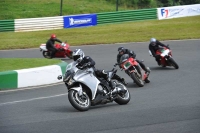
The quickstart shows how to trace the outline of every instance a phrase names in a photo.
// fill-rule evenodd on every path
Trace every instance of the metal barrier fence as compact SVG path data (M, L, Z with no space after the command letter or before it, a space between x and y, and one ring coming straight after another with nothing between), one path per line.
M15 19L15 32L33 31L45 30L52 29L62 29L63 27L63 16L59 16L55 17L47 17L35 18L19 19Z
M63 25L64 21L64 17L67 17L65 16L58 16L56 17L51 17L31 18L22 19L8 20L0 20L0 32L12 31L16 32L33 31L44 30L57 29L61 29L65 27ZM157 19L157 9L155 8L151 9L133 10L125 11L111 12L101 13L97 13L97 25L100 24L112 23L130 21L146 20L151 19Z
M14 20L0 20L0 32L13 31L15 30L14 25Z
M151 9L147 9L137 10L124 11L112 12L101 13L97 13L97 24L114 23L118 22L133 21L144 20L153 19L157 19L157 9L155 8Z

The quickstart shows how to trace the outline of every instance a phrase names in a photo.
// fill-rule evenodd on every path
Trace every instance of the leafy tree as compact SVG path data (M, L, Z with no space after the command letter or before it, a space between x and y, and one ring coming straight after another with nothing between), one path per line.
M200 0L180 0L180 4L183 5L196 4L200 4Z

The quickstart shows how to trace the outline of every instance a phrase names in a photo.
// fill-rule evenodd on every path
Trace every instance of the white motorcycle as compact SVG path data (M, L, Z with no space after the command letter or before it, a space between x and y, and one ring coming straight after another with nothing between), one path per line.
M112 90L111 89L108 82L103 78L102 78L95 76L94 69L92 68L86 68L78 69L76 66L76 62L71 62L73 63L68 64L65 75L63 76L59 75L58 78L59 80L63 78L63 81L68 89L68 98L72 106L76 109L80 111L86 111L92 106L109 103L114 101L119 104L121 105L126 104L130 101L130 95L129 91L124 84L119 81L115 79L112 79L113 75L117 73L117 69L114 68L110 71L108 71L108 76L112 83L115 88L116 89Z

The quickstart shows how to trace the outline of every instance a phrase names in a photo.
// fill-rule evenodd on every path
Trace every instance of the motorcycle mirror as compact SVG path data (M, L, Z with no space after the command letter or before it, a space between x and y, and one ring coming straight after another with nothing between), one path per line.
M63 79L62 78L62 76L60 75L56 78L59 80Z
M166 45L169 46L169 44Z
M64 42L67 43L67 40Z

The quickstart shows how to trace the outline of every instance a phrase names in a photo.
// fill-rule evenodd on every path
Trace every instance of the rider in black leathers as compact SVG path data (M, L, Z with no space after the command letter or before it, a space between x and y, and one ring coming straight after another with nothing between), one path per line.
M46 47L50 52L51 50L51 56L50 54L51 58L53 58L55 54L58 50L54 45L55 43L55 41L62 43L62 41L58 39L57 39L55 34L52 34L50 38L46 43Z
M126 49L123 47L119 47L118 50L119 54L118 52L117 58L117 62L120 63L120 59L123 54L129 54L129 56L134 58L135 59L137 60L135 61L137 61L145 72L149 74L150 72L150 70L142 63L143 62L137 59L136 58L136 55L132 50Z
M149 49L151 52L153 56L154 57L155 57L156 62L157 60L158 65L160 65L160 55L156 55L156 52L159 48L159 46L166 47L169 49L171 49L169 47L159 41L154 38L151 38L150 40Z
M99 70L95 68L95 61L89 56L85 56L83 51L81 49L77 49L75 50L74 51L72 55L75 62L76 60L78 63L76 67L80 69L82 69L86 67L93 67L95 73L97 77L102 77L107 81L108 81L109 84L112 90L115 88L112 85L111 81L108 80L108 76L107 72L106 72L103 70ZM126 84L123 78L120 78L116 73L113 78L118 80L122 82L122 83L126 85Z

